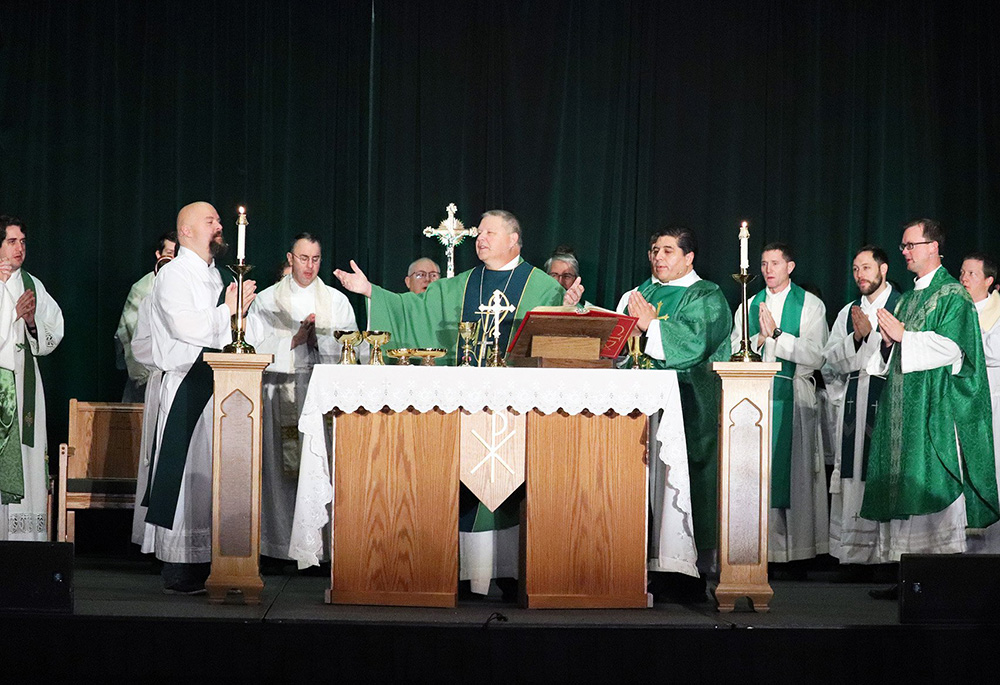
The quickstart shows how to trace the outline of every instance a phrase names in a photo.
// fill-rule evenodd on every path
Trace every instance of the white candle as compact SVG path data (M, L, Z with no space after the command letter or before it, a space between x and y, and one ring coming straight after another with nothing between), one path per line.
M238 221L237 261L243 261L245 258L245 247L246 237L245 233L248 222L245 215L245 208L240 205L239 210L240 217Z
M742 221L739 234L740 246L740 269L749 269L748 247L749 233L747 221Z

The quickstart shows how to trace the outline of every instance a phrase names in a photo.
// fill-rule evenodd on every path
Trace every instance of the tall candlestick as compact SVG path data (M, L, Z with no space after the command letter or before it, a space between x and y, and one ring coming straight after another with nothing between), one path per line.
M740 249L740 269L745 270L749 268L748 247L749 233L747 221L742 221L739 233Z
M243 262L245 259L246 226L248 225L248 221L245 208L241 206L239 208L238 228L237 251L236 257L238 262Z

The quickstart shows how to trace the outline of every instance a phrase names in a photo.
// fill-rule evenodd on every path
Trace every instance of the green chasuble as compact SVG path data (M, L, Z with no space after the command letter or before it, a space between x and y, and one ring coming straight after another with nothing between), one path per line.
M955 342L964 354L960 372L953 376L951 366L903 374L899 355L906 353L904 340L892 354L872 437L864 500L860 515L868 520L885 521L941 512L964 493L969 527L984 528L1000 519L994 457L989 388L977 313L966 290L944 268L939 268L926 289L909 291L901 296L895 314L909 332L932 331ZM956 430L962 453L956 448Z
M373 285L369 306L370 329L390 331L392 337L386 348L407 347L428 347L443 348L448 351L442 364L455 365L459 347L458 323L462 321L479 321L475 311L480 304L485 304L495 289L503 290L517 308L513 318L508 317L502 328L501 347L505 352L511 329L516 330L527 311L538 306L562 305L565 291L559 283L542 271L522 261L514 271L488 271L482 265L452 277L431 282L424 293L394 293ZM491 513L463 486L460 496L460 531L498 530L518 524L520 501L523 497L523 487Z
M657 309L664 360L651 360L654 368L676 370L682 407L691 485L691 499L695 541L699 549L717 548L717 492L718 428L721 387L721 379L712 369L712 362L729 360L732 314L719 286L703 279L686 287L657 284L649 279L637 288L644 298Z

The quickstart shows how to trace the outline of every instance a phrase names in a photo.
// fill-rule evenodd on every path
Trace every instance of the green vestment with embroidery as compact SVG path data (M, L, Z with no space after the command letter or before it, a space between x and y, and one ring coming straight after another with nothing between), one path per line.
M965 288L944 269L939 268L927 288L903 293L895 312L907 332L932 331L955 342L962 351L962 369L953 376L951 365L903 374L901 370L901 355L906 353L906 340L893 350L875 422L870 451L865 494L860 516L880 522L941 512L964 493L969 527L984 528L1000 519L993 447L990 394L977 312Z

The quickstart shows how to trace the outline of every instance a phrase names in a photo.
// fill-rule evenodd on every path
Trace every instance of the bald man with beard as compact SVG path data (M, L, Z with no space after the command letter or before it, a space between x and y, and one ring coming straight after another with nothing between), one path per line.
M213 375L202 353L219 350L231 341L230 322L238 307L235 282L225 288L215 260L227 251L217 210L208 202L196 202L181 208L177 220L178 249L175 258L158 272L141 325L148 325L150 365L162 372L150 484L141 503L147 507L142 549L163 561L164 592L180 594L203 594L211 559L212 405ZM242 307L244 314L255 296L255 282L245 280Z

